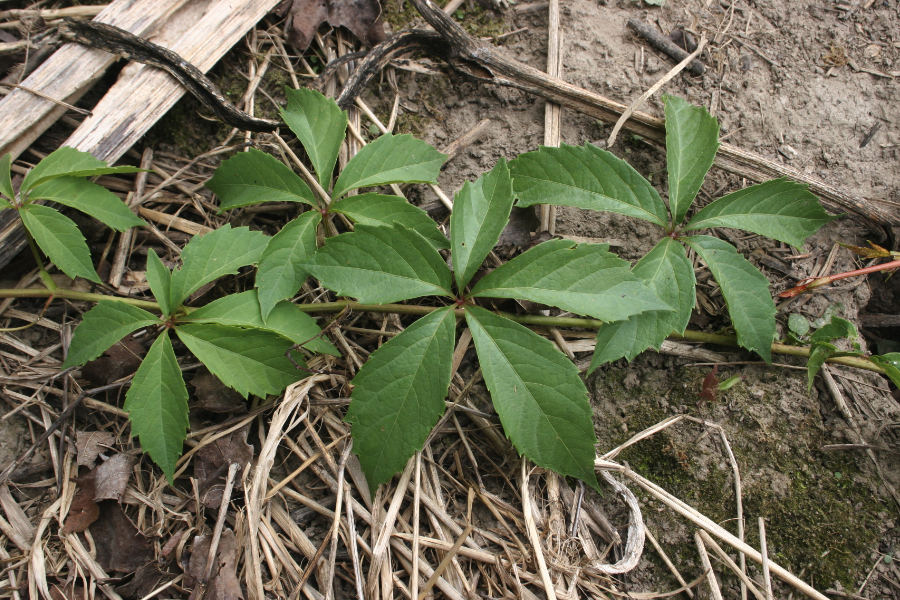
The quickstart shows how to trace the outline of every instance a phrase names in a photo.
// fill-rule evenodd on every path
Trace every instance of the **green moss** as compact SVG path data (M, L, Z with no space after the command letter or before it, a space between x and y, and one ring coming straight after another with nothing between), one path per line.
M837 581L852 589L870 566L869 553L878 546L882 519L877 515L887 507L871 494L870 477L863 474L850 454L823 453L819 449L828 442L817 411L798 416L798 421L777 420L768 428L752 417L751 405L771 411L774 400L767 395L761 399L751 396L746 385L740 385L722 394L719 402L730 406L724 424L744 480L743 501L747 544L759 547L756 519L764 515L771 559L822 589ZM736 534L734 491L730 467L718 468L727 463L717 432L708 432L721 447L717 452L698 447L699 426L678 424L626 449L617 459L628 462L633 469ZM672 415L676 406L684 406L689 414L711 421L714 408L696 405L704 374L690 368L675 372L645 370L642 382L630 390L622 383L629 369L612 369L592 381L597 393L616 408L596 412L601 448L613 448L636 433ZM775 391L781 386L803 386L802 379L786 383L784 374L763 371L757 381ZM696 550L691 541L675 546L672 552L686 564L696 564ZM789 482L781 490L765 474ZM652 386L654 376L668 378L664 385ZM665 401L658 400L660 387L670 389ZM706 452L706 468L700 465Z

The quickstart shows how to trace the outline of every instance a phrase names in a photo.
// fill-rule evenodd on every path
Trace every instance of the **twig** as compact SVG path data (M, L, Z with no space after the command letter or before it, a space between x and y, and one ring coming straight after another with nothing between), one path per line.
M649 541L678 582L684 587L687 587L687 583L683 578L678 570L671 561L668 556L648 529L646 532L646 536ZM687 589L686 592L689 597L693 599L694 595L692 589ZM704 533L701 529L701 533Z
M423 600L438 581L440 577L450 564L452 560L465 542L474 527L470 523L447 553L444 558L429 578L422 590L416 598L418 600ZM548 598L554 600L556 596L551 596L548 591Z
M607 148L612 147L616 140L618 133L626 122L637 109L641 107L646 100L670 80L687 67L695 57L701 53L705 46L707 41L704 34L696 50L685 58L645 92L633 103L624 111L616 123L610 136L607 142Z
M528 478L527 460L523 457L520 470L522 503L527 533L537 562L541 580L548 600L557 600L555 588L549 573L543 553L540 537L537 531L532 511L528 482Z
M719 586L711 565L703 540L698 532L695 532L694 537L695 541L704 571L707 576L707 580L713 600L723 600Z
M766 596L767 600L773 600L773 593L769 566L767 544L765 529L765 521L763 517L759 517L758 521L760 540L760 547L761 563L765 587Z
M228 467L228 473L214 531L207 558L206 568L203 583L204 586L208 585L212 573L218 547L230 503L232 493L236 474L241 465L237 462L233 462Z
M753 582L746 574L744 568L739 567L709 535L706 531L701 529L699 533L705 544L711 548L718 556L738 577L744 586L759 600L766 600L765 596L757 589Z
M703 74L705 67L700 61L693 60L699 53L691 55L668 38L662 35L649 25L637 19L631 19L627 22L627 26L633 30L655 48L677 61L685 61L689 56L690 70L692 74L699 76Z

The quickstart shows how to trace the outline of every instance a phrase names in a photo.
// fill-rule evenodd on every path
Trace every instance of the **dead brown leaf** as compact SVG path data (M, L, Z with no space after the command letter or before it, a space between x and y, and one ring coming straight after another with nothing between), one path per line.
M202 597L208 600L234 600L243 599L241 587L236 575L236 561L237 555L235 538L232 529L226 529L222 532L216 552L216 563L213 568L205 593ZM201 584L206 572L207 562L212 535L195 536L191 555L188 567L185 571L185 586L194 588L189 600L195 600L201 596L203 588Z
M150 562L138 568L130 582L117 588L116 591L126 598L133 598L135 599L144 598L151 592L165 583L169 579L174 578L173 574L161 571L155 562Z
M149 543L127 516L117 501L106 500L99 503L100 516L89 528L96 550L96 560L106 571L131 572L153 560L153 550Z
M333 27L343 26L350 30L356 37L368 45L373 46L383 41L385 37L380 4L375 0L294 0L290 9L286 26L287 39L297 50L304 51L308 48L319 26L326 21Z
M198 408L216 413L226 413L230 412L243 413L247 411L247 401L235 390L226 386L214 375L204 368L200 370L189 382L194 386L196 401L191 403L192 408Z
M115 443L116 436L113 432L99 431L92 432L76 431L77 465L88 467L93 467L95 461L100 453L108 449Z
M240 464L239 473L252 461L254 453L254 447L246 442L250 424L201 448L197 453L194 464L194 473L201 486L201 500L206 507L214 509L218 508L221 504L228 464L235 463ZM235 489L242 489L239 477L235 483Z
M136 457L121 453L112 457L97 467L92 471L95 481L94 501L109 500L120 500L124 493L132 472L132 468L136 461Z
M99 508L94 500L95 490L95 479L92 471L83 477L73 479L79 487L74 496L63 527L60 533L80 533L89 527L99 516Z
M124 377L132 374L137 370L146 351L142 345L130 335L114 345L99 358L89 362L82 367L82 376L98 386L108 385Z

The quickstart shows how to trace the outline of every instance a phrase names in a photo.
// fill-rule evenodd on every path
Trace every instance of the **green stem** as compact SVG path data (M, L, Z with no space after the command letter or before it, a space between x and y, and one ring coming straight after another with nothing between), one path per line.
M135 299L111 296L95 293L81 292L64 288L58 288L54 290L44 289L0 289L0 298L36 298L53 297L74 300L97 302L101 300L122 302L134 306L148 310L153 310L160 311L159 304L155 302Z
M307 313L330 312L338 312L348 307L352 310L361 312L391 313L424 316L443 307L418 306L395 304L365 304L349 301L338 301L326 303L300 304L295 305L300 310ZM74 291L59 287L55 292L50 290L36 289L0 289L0 298L16 297L29 298L47 297L51 296L73 300L91 301L108 300L123 302L141 308L160 311L159 305L155 302ZM523 325L550 327L575 327L589 329L598 329L604 324L602 320L567 317L552 317L540 315L514 315L509 313L499 312L498 314ZM674 339L738 347L737 337L686 330L684 336L670 335ZM831 357L826 362L882 373L886 372L881 367L864 358L850 357ZM807 358L810 356L810 348L775 343L771 345L771 353ZM464 308L453 311L461 318L465 315ZM181 307L188 314L196 309Z
M43 266L43 262L35 241L28 229L23 227L27 241L36 261L38 268L40 278L50 292L58 292L58 286Z

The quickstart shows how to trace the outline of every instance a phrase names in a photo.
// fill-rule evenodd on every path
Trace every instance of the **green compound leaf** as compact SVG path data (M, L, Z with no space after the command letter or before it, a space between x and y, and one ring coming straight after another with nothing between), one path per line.
M141 328L161 324L160 320L149 312L122 302L101 300L94 308L84 314L82 323L76 327L68 353L61 369L82 365L98 357L124 337Z
M694 236L683 238L684 242L694 249L707 265L720 286L736 332L738 344L747 349L758 353L767 363L771 363L771 346L776 333L775 306L768 289L768 280L732 246L726 242L709 236Z
M245 398L250 394L264 397L268 394L277 394L306 375L294 367L285 355L292 343L281 336L265 331L212 324L187 324L175 327L178 337L199 360L226 385L233 388ZM305 366L303 360L297 359L298 364Z
M316 352L340 356L336 348L323 336L316 337L321 331L314 319L302 311L295 305L287 301L277 303L264 322L262 317L256 289L226 296L191 312L188 316L178 320L182 323L212 323L235 327L255 328L281 335L296 344L304 344L304 348Z
M896 386L900 387L900 353L895 352L877 356L871 356L870 360L884 369L885 373Z
M24 178L21 188L21 192L27 192L44 182L61 176L88 177L111 174L141 172L139 168L130 166L108 167L106 162L97 159L90 154L68 147L61 147L40 161Z
M801 184L782 178L752 186L727 195L713 202L697 213L683 231L696 230L712 227L724 227L742 229L784 242L796 247L801 247L808 236L814 233L825 224L840 217L829 215L820 205L816 196L809 192L807 184Z
M139 227L145 225L144 221L136 216L126 204L115 195L103 187L80 177L61 176L36 186L28 196L32 199L41 199L50 200L69 207L74 208L99 220L114 230L123 231L132 227Z
M798 336L804 336L810 331L810 323L804 316L794 313L789 316L788 323L788 327L791 332Z
M669 305L659 300L656 294L631 272L630 264L608 251L608 244L577 244L568 240L552 240L540 244L494 270L478 282L471 293L471 297L485 297L523 299L558 307L577 314L590 316L604 321L618 321L648 310L672 310Z
M314 90L307 88L296 89L286 88L288 106L280 111L283 120L299 139L307 153L318 176L320 184L327 189L331 180L341 144L345 136L348 119L347 113L339 108L335 101Z
M76 224L56 210L43 205L31 204L19 211L24 224L39 246L59 269L71 278L81 277L97 283L102 283L93 266L89 249Z
M597 489L597 483L593 469L596 439L592 421L592 412L587 399L587 391L576 367L552 343L518 324L477 307L466 307L466 320L472 334L486 383L506 434L516 449L538 465L561 474L575 477Z
M171 307L176 308L195 291L207 283L228 274L236 274L239 268L257 263L268 242L268 238L260 232L250 231L248 227L233 228L227 224L222 227L201 237L195 236L185 247L181 255L183 266L172 274L171 289Z
M154 249L150 248L148 252L146 271L146 278L154 295L163 315L167 317L171 315L175 307L171 304L171 296L172 271L161 262Z
M11 202L15 200L15 194L11 180L11 173L12 155L8 153L1 158L0 159L0 192ZM0 204L0 208L12 206L9 202L4 204Z
M2 210L8 208L13 208L13 205L9 202L2 198L0 198L0 210Z
M355 231L327 239L324 246L300 266L319 280L321 284L340 295L358 298L361 303L389 303L429 295L451 295L451 277L449 269L440 254L417 232L398 225L391 227L377 227L358 225Z
M435 183L441 167L447 157L428 144L407 134L394 136L390 133L386 133L360 150L350 161L341 173L333 189L332 197L336 200L349 191L357 188L398 183Z
M551 204L618 213L646 220L664 227L668 219L665 205L654 187L627 163L611 153L589 144L582 147L563 144L559 148L542 147L537 151L522 154L509 163L519 207L539 204Z
M141 446L162 469L171 485L173 481L177 461L183 450L183 444L189 424L188 417L188 393L168 333L164 332L153 344L135 374L123 408L129 415L133 436L139 437Z
M669 206L676 225L684 219L689 207L698 193L706 174L712 165L718 148L719 125L717 121L705 108L692 105L685 100L677 97L664 96L669 195Z
M599 366L623 357L630 361L649 347L659 350L663 341L674 332L683 333L688 323L695 300L695 279L692 265L688 259L683 245L667 237L661 241L635 265L632 272L646 283L647 287L656 293L660 300L674 307L673 311L650 311L635 315L624 321L604 324L598 331L597 342L588 372L592 372Z
M302 214L284 226L281 231L268 240L268 244L260 256L255 283L259 291L259 301L263 319L267 318L273 307L280 301L293 296L303 284L308 274L298 265L301 261L311 256L316 250L316 228L322 217L317 211L310 211Z
M830 342L837 339L847 338L854 342L858 336L858 332L854 324L849 321L839 317L832 315L829 323L815 331L810 337L810 342Z
M808 391L812 389L815 377L818 372L827 359L840 351L837 347L827 342L816 342L811 345L810 352L810 356L807 364L808 386Z
M396 196L368 193L359 195L348 197L332 205L330 212L343 214L355 223L376 226L390 226L394 224L399 224L416 231L428 240L435 248L444 249L451 247L447 238L438 228L436 224L422 209L412 205L405 199Z
M252 148L245 152L240 152L220 165L205 186L216 194L220 200L220 212L231 209L266 202L298 202L316 206L316 201L310 188L288 167L273 156Z
M389 481L423 445L432 429L445 410L444 402L450 381L455 337L455 316L451 307L433 312L418 321L374 352L353 380L352 400L345 421L352 423L354 448L372 490L380 484Z
M507 223L515 197L509 170L505 160L501 158L492 170L478 178L474 183L466 182L456 197L451 218L451 244L454 269L458 289L462 291L498 241L500 235Z

